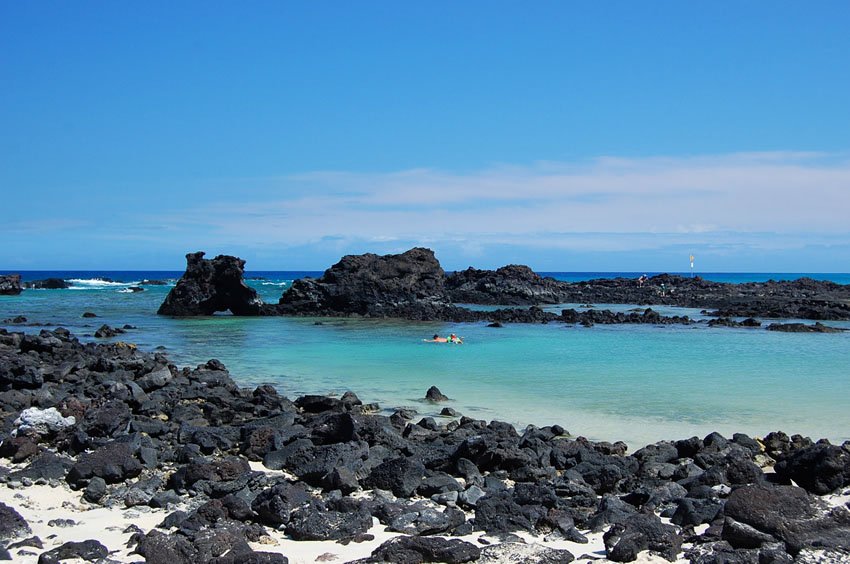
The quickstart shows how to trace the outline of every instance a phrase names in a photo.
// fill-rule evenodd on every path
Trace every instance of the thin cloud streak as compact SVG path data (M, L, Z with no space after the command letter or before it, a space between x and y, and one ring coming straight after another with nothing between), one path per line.
M546 232L581 233L598 231L624 233L705 233L720 230L746 232L752 231L832 233L846 231L846 210L850 185L850 162L812 153L756 153L711 157L627 159L605 158L583 165L548 163L526 167L503 167L463 174L421 169L387 173L318 172L268 180L281 189L282 197L253 200L249 191L243 203L211 203L189 214L192 223L206 224L217 232L298 242L310 241L331 234L355 238L445 236L453 232L472 236L495 232L511 235ZM179 223L187 221L182 213L165 220Z
M233 252L237 249L303 251L304 256L331 257L350 252L391 252L419 244L453 253L455 259L495 256L500 253L544 252L555 263L559 253L650 253L664 249L690 249L718 255L795 252L800 254L813 247L825 253L850 241L845 212L850 201L850 160L846 156L796 152L681 157L655 157L642 159L609 157L578 163L543 162L528 166L495 166L486 170L461 173L424 169L380 173L316 172L285 176L234 180L231 189L222 190L218 179L216 193L228 196L189 207L175 206L155 215L107 214L96 225L60 219L31 223L6 224L6 232L36 231L44 238L87 228L91 242L109 240L167 249ZM312 266L326 264L324 257Z

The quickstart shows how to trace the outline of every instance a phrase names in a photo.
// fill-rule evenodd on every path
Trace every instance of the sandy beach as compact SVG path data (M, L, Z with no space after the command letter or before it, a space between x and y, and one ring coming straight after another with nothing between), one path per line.
M33 536L42 540L43 548L23 546L9 550L15 562L36 563L41 553L71 541L98 540L109 549L109 559L119 562L132 562L142 560L128 545L130 538L140 530L144 533L153 529L172 511L167 509L104 507L83 501L80 492L74 492L65 484L52 485L42 484L25 487L0 486L0 502L16 509L29 523ZM287 538L283 533L269 529L268 536L251 545L257 551L281 553L286 556L291 564L310 564L318 562L335 562L342 563L368 557L375 548L385 541L401 534L389 532L376 519L368 534L375 536L373 540L343 544L330 541L295 541ZM503 544L506 552L497 560L480 560L480 562L514 562L523 555L531 554L540 547L568 550L577 557L576 561L608 562L601 533L589 534L587 545L565 541L549 541L521 532L518 536L526 545L514 543ZM484 546L501 544L498 538L482 534L472 534L459 538ZM637 562L648 563L668 562L659 556L644 553ZM676 562L687 562L683 558Z

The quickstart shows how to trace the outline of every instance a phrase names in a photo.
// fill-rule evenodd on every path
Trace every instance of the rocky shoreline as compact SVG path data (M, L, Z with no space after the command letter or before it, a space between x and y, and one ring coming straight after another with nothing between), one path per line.
M759 440L740 434L658 442L630 454L623 443L590 442L555 425L518 431L510 424L455 417L437 420L400 409L388 417L350 392L341 397L307 396L290 401L268 386L241 390L216 359L194 368L177 368L164 355L141 352L128 343L84 344L61 328L36 335L0 331L0 480L19 495L0 503L0 555L48 563L75 556L87 561L208 562L286 562L287 550L266 549L274 536L301 542L335 541L338 561L349 561L347 547L369 543L370 553L359 562L563 562L604 557L618 563L655 557L704 564L715 562L841 562L850 560L850 512L845 501L827 503L850 486L850 443L839 446L776 432ZM31 538L32 527L21 515L26 491L51 485L74 492L75 519L85 521L87 513L104 507L115 514L161 512L163 519L148 528L135 525L122 533L134 555L127 556L93 536L53 547L49 538ZM601 553L581 554L551 545L579 547L590 539L599 539ZM375 538L377 531L390 531L393 538ZM442 394L432 389L430 397L439 402Z
M401 254L380 256L371 254L345 256L320 277L295 280L275 305L264 303L244 281L244 260L224 254L207 260L202 252L187 254L187 269L157 313L175 316L211 315L228 309L235 315L269 315L397 318L411 320L465 322L578 323L589 326L598 323L694 323L688 316L661 316L650 308L625 314L604 310L578 312L574 309L564 309L560 314L543 310L541 306L567 303L656 305L701 308L706 315L728 320L714 325L753 327L752 318L777 319L850 320L850 286L805 279L786 282L727 284L663 274L642 281L619 278L570 283L541 277L526 266L512 265L492 271L472 269L446 274L431 250L417 247ZM491 311L468 308L458 304L513 306ZM812 331L806 327L790 326L779 330ZM731 318L748 318L745 323Z

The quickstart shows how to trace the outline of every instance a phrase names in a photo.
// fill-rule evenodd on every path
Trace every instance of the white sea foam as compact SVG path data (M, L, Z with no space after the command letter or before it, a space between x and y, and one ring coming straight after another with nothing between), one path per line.
M117 282L94 278L95 279L72 279L68 280L73 286L77 286L80 288L87 288L94 289L106 287L120 287L124 286L135 285L137 282Z

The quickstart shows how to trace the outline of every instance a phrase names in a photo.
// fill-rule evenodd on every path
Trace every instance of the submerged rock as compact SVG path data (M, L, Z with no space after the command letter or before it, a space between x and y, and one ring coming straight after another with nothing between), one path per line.
M426 391L425 399L432 402L438 402L447 401L450 399L443 394L436 386L432 386Z
M104 324L95 332L94 336L97 338L111 338L121 334L127 333L124 329L120 328L114 328L106 324Z
M836 333L845 331L845 329L828 326L818 322L812 325L800 323L772 323L767 328L768 331L790 332L797 333Z

